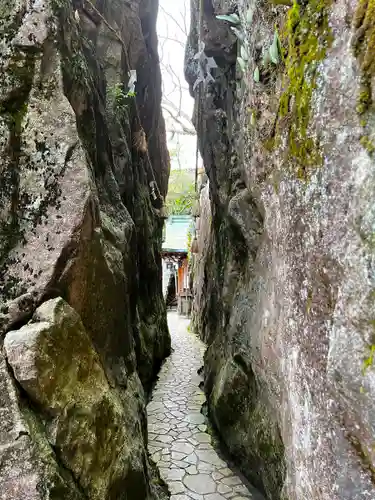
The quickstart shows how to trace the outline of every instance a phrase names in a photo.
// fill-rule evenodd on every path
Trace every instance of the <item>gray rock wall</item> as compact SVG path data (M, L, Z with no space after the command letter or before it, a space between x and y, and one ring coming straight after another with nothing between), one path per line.
M163 198L167 187L169 163L160 105L161 87L156 34L157 2L76 1L66 0L14 1L0 0L0 312L1 360L1 424L0 498L5 499L103 499L162 498L165 494L148 462L146 448L145 393L171 347L161 289L161 263L160 254ZM137 70L136 96L128 94L129 70Z
M359 500L375 497L374 412L375 376L373 359L374 277L374 154L375 135L373 55L375 24L372 2L307 2L283 5L260 2L191 1L194 20L186 54L186 77L192 89L198 74L196 59L199 32L208 58L213 55L219 67L211 71L215 81L198 86L194 116L209 183L210 212L206 212L207 193L203 193L201 215L211 212L211 225L200 223L199 252L197 257L194 314L195 327L209 345L205 358L205 384L210 414L227 447L249 479L263 489L269 499L308 500ZM248 57L242 72L232 61L241 50L227 23L214 16L235 11L239 14ZM275 27L279 35L278 64L263 60L274 39ZM258 66L259 82L253 74Z

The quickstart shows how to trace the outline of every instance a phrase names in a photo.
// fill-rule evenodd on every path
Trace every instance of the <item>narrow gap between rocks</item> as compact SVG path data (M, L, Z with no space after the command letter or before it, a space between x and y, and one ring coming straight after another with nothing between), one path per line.
M198 189L205 182L203 164L198 148L196 133L190 118L193 114L193 102L184 76L184 53L189 33L189 1L178 3L167 0L160 0L158 25L159 49L163 82L162 108L166 123L167 138L171 161L171 168L168 193L166 199L168 213L163 236L163 291L167 306L172 353L164 363L150 393L147 407L148 419L148 450L171 494L172 500L230 500L262 500L262 495L256 491L236 468L229 466L218 437L208 419L206 399L203 390L202 368L205 345L191 329L189 318L192 304L191 287L191 253L196 235L196 206L198 199Z
M375 79L375 0L322 2L315 0L37 0L0 1L0 500L169 500L352 500L375 499L375 334L375 209Z
M172 353L162 367L150 401L147 406L148 420L148 449L152 459L158 466L162 478L167 484L173 500L223 500L227 499L242 500L263 500L262 495L255 490L235 468L230 467L215 445L215 439L209 429L210 425L202 411L206 398L201 388L203 379L199 374L206 345L190 330L188 319L180 315L175 310L168 313L168 321L172 342Z

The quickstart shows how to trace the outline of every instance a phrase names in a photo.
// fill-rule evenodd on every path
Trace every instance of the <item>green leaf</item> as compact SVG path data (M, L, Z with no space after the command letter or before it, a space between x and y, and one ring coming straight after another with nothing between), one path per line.
M246 15L246 21L248 25L251 25L253 18L253 14L254 12L253 7L250 7L247 12Z
M253 77L255 82L258 83L259 83L260 79L260 73L259 68L257 65L254 71Z
M250 124L251 126L255 126L256 120L256 118L254 110L251 111L250 120Z
M249 59L249 55L247 49L245 45L241 45L240 54L242 59L247 62Z
M245 73L246 69L246 62L240 57L238 57L237 60L239 65L242 72Z
M271 61L270 57L269 50L267 50L263 57L263 58L262 62L264 66L268 65Z
M238 15L234 13L233 14L225 15L217 15L216 17L217 19L227 21L235 25L240 24L240 19Z
M235 34L240 41L244 42L245 40L245 34L240 30L235 27L231 27L231 29Z
M189 170L172 169L170 174L168 192L166 199L166 204L169 214L173 215L186 214L190 214L195 200L195 190L194 173ZM169 153L173 156L173 151Z
M278 36L277 31L275 31L274 38L273 42L269 49L269 53L271 61L275 64L278 64L279 62L279 40Z

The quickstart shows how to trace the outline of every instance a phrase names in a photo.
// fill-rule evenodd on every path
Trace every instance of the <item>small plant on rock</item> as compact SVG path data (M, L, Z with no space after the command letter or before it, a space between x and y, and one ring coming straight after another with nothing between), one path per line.
M129 73L128 88L126 92L122 83L117 83L113 85L107 87L107 104L109 105L109 109L113 110L117 114L123 114L126 110L130 99L135 98L136 94L135 90L135 86L137 79L136 71L131 69Z
M242 22L240 18L236 13L229 14L217 15L216 18L230 23L232 24L231 29L237 37L239 45L239 52L237 58L237 62L243 74L247 71L248 64L251 59L250 54L250 50L246 35L247 32L250 28L253 19L254 9L254 5L251 5L246 14ZM263 58L263 65L265 66L271 63L275 65L279 64L281 55L282 54L280 41L277 30L275 30L273 42L267 50ZM257 84L260 80L260 70L258 64L253 71L253 79Z
M247 12L244 20L242 22L237 13L218 15L215 17L220 20L226 21L233 25L231 29L236 36L238 40L239 44L239 54L237 58L237 61L242 73L245 73L250 59L250 53L248 43L246 37L246 33L251 24L253 15L253 7L250 7Z
M116 113L122 113L126 110L127 106L126 99L126 94L123 89L123 86L119 83L114 85L107 88L107 101L111 109Z
M123 114L127 109L129 103L129 99L133 98L137 95L134 91L124 92L122 84L118 83L114 85L107 88L107 102L110 108L117 114Z
M266 52L263 58L263 64L265 65L271 63L275 65L279 64L282 52L281 49L281 45L277 30L275 30L273 41L272 43Z

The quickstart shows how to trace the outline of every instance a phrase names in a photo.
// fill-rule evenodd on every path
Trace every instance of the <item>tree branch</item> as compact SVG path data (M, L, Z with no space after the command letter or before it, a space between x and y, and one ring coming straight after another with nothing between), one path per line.
M195 136L196 132L194 128L192 126L191 128L187 126L186 125L183 121L178 114L174 114L168 107L164 107L162 103L162 107L164 111L168 113L171 117L181 128L184 135L188 135ZM169 131L177 133L176 132L178 131L172 130Z

